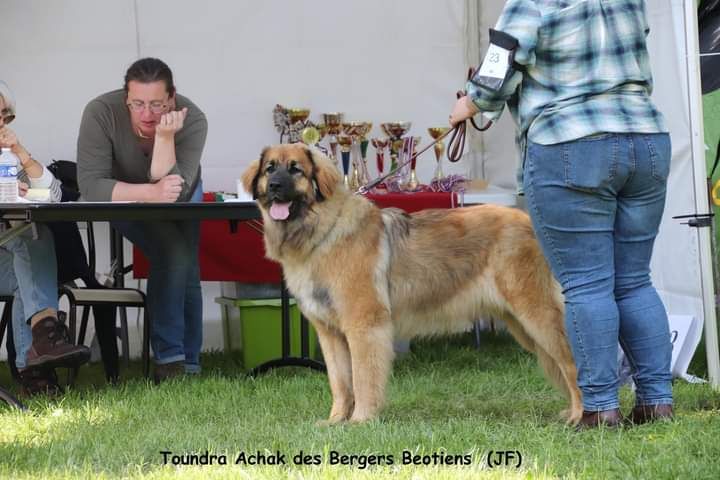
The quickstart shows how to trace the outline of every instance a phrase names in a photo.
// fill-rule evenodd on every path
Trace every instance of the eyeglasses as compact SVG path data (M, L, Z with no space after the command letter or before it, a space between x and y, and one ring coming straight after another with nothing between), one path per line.
M147 104L140 100L134 100L127 103L127 105L132 112L140 113L144 111L147 106L149 109L153 114L160 114L165 112L168 107L168 104L162 101L152 101Z
M6 109L1 112L0 113L0 118L2 118L4 124L8 124L12 122L15 118L15 115L13 111L8 109Z

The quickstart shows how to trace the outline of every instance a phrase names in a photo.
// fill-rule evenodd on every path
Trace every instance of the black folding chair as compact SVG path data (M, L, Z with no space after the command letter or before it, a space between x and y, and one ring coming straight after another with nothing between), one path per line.
M90 307L92 307L95 320L95 327L107 378L113 382L118 376L118 359L116 317L116 308L136 307L144 309L143 340L143 359L145 376L149 376L149 317L145 308L145 294L138 289L107 287L96 280L96 263L94 230L92 222L86 222L87 253L76 222L53 222L48 224L54 236L58 268L59 294L68 298L69 303L68 326L72 340L80 344L84 343L89 317ZM76 174L76 164L70 161L56 160L48 168L62 183L63 197L61 201L75 201L80 197ZM120 336L123 340L124 355L127 355L127 322L121 322ZM79 335L77 336L77 307L83 307ZM79 285L78 280L81 280L84 286Z
M0 302L4 303L2 314L0 317L0 346L7 331L7 337L6 348L8 355L8 363L10 368L11 374L16 381L19 381L19 374L15 362L16 355L11 326L13 296L0 296ZM25 410L25 406L8 391L0 386L0 399L10 405L20 409Z

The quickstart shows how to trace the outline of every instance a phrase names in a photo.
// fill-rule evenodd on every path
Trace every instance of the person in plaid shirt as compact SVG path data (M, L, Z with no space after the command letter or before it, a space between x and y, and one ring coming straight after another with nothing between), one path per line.
M670 138L662 116L650 98L653 84L646 42L649 29L643 0L508 0L494 29L517 39L500 85L489 84L478 73L466 86L467 95L458 100L449 118L452 126L479 113L493 121L500 116L506 103L518 126L518 143L522 157L519 179L538 240L565 297L566 329L578 369L578 384L583 394L584 412L580 427L617 426L625 422L619 410L617 348L619 342L635 370L636 404L628 419L636 424L673 417L670 361L672 348L666 311L650 279L650 258L664 208L671 155Z

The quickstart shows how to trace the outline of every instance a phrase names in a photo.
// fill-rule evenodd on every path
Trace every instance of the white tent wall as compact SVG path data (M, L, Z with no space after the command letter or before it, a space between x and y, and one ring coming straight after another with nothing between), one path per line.
M707 199L704 182L705 172L704 151L702 147L702 112L698 110L700 98L698 78L693 72L698 68L697 46L687 43L686 22L691 27L697 23L693 3L682 0L654 0L646 3L651 30L649 45L655 84L654 99L664 114L670 131L673 144L673 160L669 180L665 214L660 229L651 266L653 279L670 314L691 316L697 319L688 339L694 346L700 341L704 320L714 325L714 310L711 305L706 318L703 291L711 295L712 286L704 276L703 261L707 270L711 268L709 257L703 254L704 243L709 244L708 231L688 227L672 216L707 212ZM713 382L718 383L717 374L713 372ZM702 171L698 179L696 168ZM688 357L682 371L687 367Z
M121 86L125 68L140 55L164 58L174 71L179 92L192 98L208 115L210 129L202 163L205 190L234 190L236 177L264 146L278 141L270 113L275 104L311 108L314 121L325 111L343 111L348 120L370 120L375 126L372 134L379 134L378 123L391 120L413 120L411 133L428 142L427 127L445 124L456 90L462 86L468 63L477 64L478 58L467 59L465 10L470 6L480 10L482 40L505 3L500 0L408 0L296 1L288 0L248 1L214 0L201 4L193 0L59 0L0 0L0 77L13 88L18 105L18 118L13 126L38 160L75 159L77 133L83 106L97 94ZM692 155L703 163L703 153L692 143L702 125L690 121L690 101L699 91L687 76L683 0L650 0L647 4L651 29L650 46L656 83L655 99L667 117L673 138L673 160L667 210L653 260L653 276L670 313L703 317L701 257L703 253L698 231L680 224L670 216L696 212ZM517 161L511 120L505 114L502 121L477 140L463 161L448 167L445 171L484 176L494 184L513 188ZM219 294L217 284L203 284L207 338L205 348L220 348L219 311L212 299ZM419 177L428 181L435 162L430 152L419 163ZM105 236L100 235L100 268L106 268Z

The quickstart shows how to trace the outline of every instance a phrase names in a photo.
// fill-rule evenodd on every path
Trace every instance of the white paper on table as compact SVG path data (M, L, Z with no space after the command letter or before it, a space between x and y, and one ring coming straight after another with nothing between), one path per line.
M28 201L33 202L50 202L50 189L46 188L29 188L26 194L23 198Z

